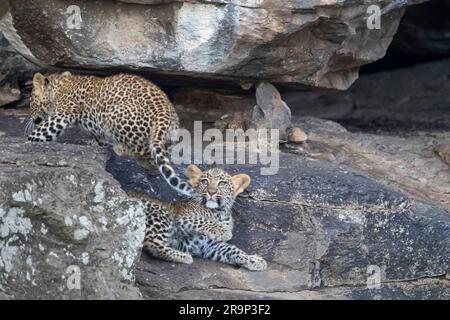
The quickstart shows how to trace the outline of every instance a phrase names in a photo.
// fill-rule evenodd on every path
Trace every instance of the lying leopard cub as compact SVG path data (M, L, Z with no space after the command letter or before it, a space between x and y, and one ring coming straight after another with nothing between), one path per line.
M256 255L249 255L237 247L226 242L232 238L233 221L231 211L237 195L244 191L250 182L250 177L244 173L232 176L220 169L212 169L202 172L196 165L190 165L187 169L190 184L194 189L194 196L190 201L171 204L152 199L140 194L130 193L130 195L141 199L146 207L146 232L144 244L144 250L151 255L164 260L189 264L193 262L192 256L195 256L244 267L250 270L260 271L265 269L267 265L264 259Z

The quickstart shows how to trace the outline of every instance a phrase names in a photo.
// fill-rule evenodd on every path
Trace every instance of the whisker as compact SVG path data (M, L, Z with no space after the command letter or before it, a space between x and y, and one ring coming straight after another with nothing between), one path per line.
M34 129L35 127L34 121L31 117L27 122L24 129L24 134L25 136L29 136Z

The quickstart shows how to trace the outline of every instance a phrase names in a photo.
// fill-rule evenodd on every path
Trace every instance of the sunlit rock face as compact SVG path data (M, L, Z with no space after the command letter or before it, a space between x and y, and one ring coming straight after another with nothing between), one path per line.
M359 66L375 61L383 56L395 33L405 6L421 2L421 0L399 1L382 0L374 1L326 0L299 1L255 0L251 1L211 0L173 1L167 0L93 1L56 0L14 0L4 10L0 27L8 39L21 54L41 65L76 68L120 70L162 74L166 77L175 76L197 82L226 81L237 83L241 80L267 80L275 84L297 87L311 87L347 89L358 76ZM370 29L367 25L367 18L376 13L370 13L369 6L375 4L381 8L380 29Z

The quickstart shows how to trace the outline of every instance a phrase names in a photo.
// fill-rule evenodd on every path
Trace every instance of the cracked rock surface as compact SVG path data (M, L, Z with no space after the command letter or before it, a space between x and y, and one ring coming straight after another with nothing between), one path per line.
M450 216L447 210L405 196L346 166L331 164L325 161L297 155L282 153L280 170L276 176L260 176L258 167L226 166L227 170L234 173L243 172L251 174L253 181L248 193L239 200L240 204L235 214L236 224L235 235L231 242L249 252L262 255L268 260L269 266L265 272L252 272L213 262L196 259L192 265L180 265L159 261L143 255L136 272L137 283L146 298L184 298L188 299L207 298L228 299L261 298L310 299L318 298L377 299L428 298L445 299L450 297L450 283L445 277L450 267ZM137 186L130 181L137 177L134 168L117 176L126 188L142 188L166 198L162 190L157 189L159 177L151 177L151 186L144 184ZM114 165L110 163L110 168L128 165L116 159ZM379 280L379 287L367 287L372 279Z
M432 133L409 137L399 137L349 132L335 122L305 117L300 119L294 118L294 124L304 129L309 138L307 146L286 145L280 154L280 168L275 176L261 176L259 166L229 165L224 168L232 173L245 172L253 178L249 189L239 199L235 214L236 226L232 242L250 253L262 255L269 263L265 272L254 272L210 261L195 259L192 265L174 264L154 259L142 254L134 269L135 285L146 299L367 299L450 299L450 218L447 192L450 183L448 166L434 150L437 143L449 135L445 132L439 133L439 139L434 139ZM102 215L113 219L128 216L122 204L140 206L122 198L127 190L139 190L168 201L179 199L158 174L145 172L132 160L116 156L101 148L74 144L85 141L73 130L61 140L72 144L23 144L21 133L24 113L20 111L3 110L0 116L0 123L4 135L18 138L2 137L1 168L0 175L2 207L11 209L20 223L8 228L9 237L18 236L8 243L7 257L13 252L15 259L6 260L17 264L8 275L21 281L13 283L2 279L1 299L26 290L39 290L27 281L27 271L33 278L33 270L27 263L30 253L23 243L34 242L31 263L37 276L40 269L53 268L46 280L64 285L60 277L62 267L51 253L49 248L61 258L68 249L75 256L63 262L80 265L86 272L88 289L98 285L98 279L113 292L100 293L71 291L79 297L137 297L136 290L127 283L125 294L112 284L124 285L120 268L111 257L119 244L128 245L123 238L126 232L107 224L108 232L103 232L97 210L102 193L94 187L102 180L105 200L117 197L122 200L109 207L105 206ZM74 241L73 232L60 220L68 216L77 228L81 227L80 211L96 226L87 243ZM433 173L439 173L440 182L436 189L428 188L427 179L433 180ZM50 212L55 219L47 223L41 211ZM136 213L129 221L143 224L142 216ZM72 185L70 178L71 173L81 182L80 186ZM89 264L84 266L85 252L89 252ZM137 243L133 248L136 260L139 252ZM176 171L182 173L185 166L175 166ZM66 238L53 233L59 229ZM32 204L41 198L44 203ZM46 249L40 252L39 243ZM30 190L25 180L33 186ZM36 295L40 291L29 291Z
M107 155L104 151L88 146L57 144L35 144L25 143L23 138L1 137L0 142L1 147L0 158L0 299L137 299L141 297L139 290L134 285L134 266L139 257L143 237L144 215L141 203L128 199L118 183L104 169Z
M165 79L182 79L191 83L218 83L237 86L240 80L266 80L278 85L297 87L312 87L346 89L358 78L359 67L382 58L391 42L406 7L424 0L387 0L365 1L341 0L313 0L309 1L289 0L240 1L224 0L74 1L64 0L11 0L2 5L4 14L0 26L5 35L18 52L39 65L100 71L107 69L164 75ZM382 8L381 30L367 28L368 7L375 4Z

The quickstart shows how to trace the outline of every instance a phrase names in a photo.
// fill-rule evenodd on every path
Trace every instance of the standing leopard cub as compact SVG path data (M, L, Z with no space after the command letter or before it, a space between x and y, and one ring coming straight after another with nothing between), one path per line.
M116 154L129 156L137 159L139 164L146 167L156 164L162 175L172 188L183 194L190 196L193 189L185 182L180 179L173 169L168 158L167 144L173 131L178 129L179 122L177 113L167 96L161 89L151 82L139 76L122 74L102 78L94 76L73 75L69 72L63 72L44 77L41 73L36 73L33 78L33 86L30 102L31 118L25 130L34 129L28 137L29 141L54 141L69 126L75 124L79 125L93 135L99 144L103 145L107 144L112 145Z
M226 242L232 238L233 222L231 212L237 195L242 192L250 184L250 177L244 173L232 176L220 169L211 169L204 172L194 165L190 165L187 170L189 181L194 189L194 196L190 201L171 204L148 198L146 195L132 193L128 195L140 198L146 207L146 231L144 243L144 250L151 255L164 260L189 264L193 262L192 256L200 257L244 267L250 270L261 271L268 265L264 259L256 255L248 255L242 250Z

